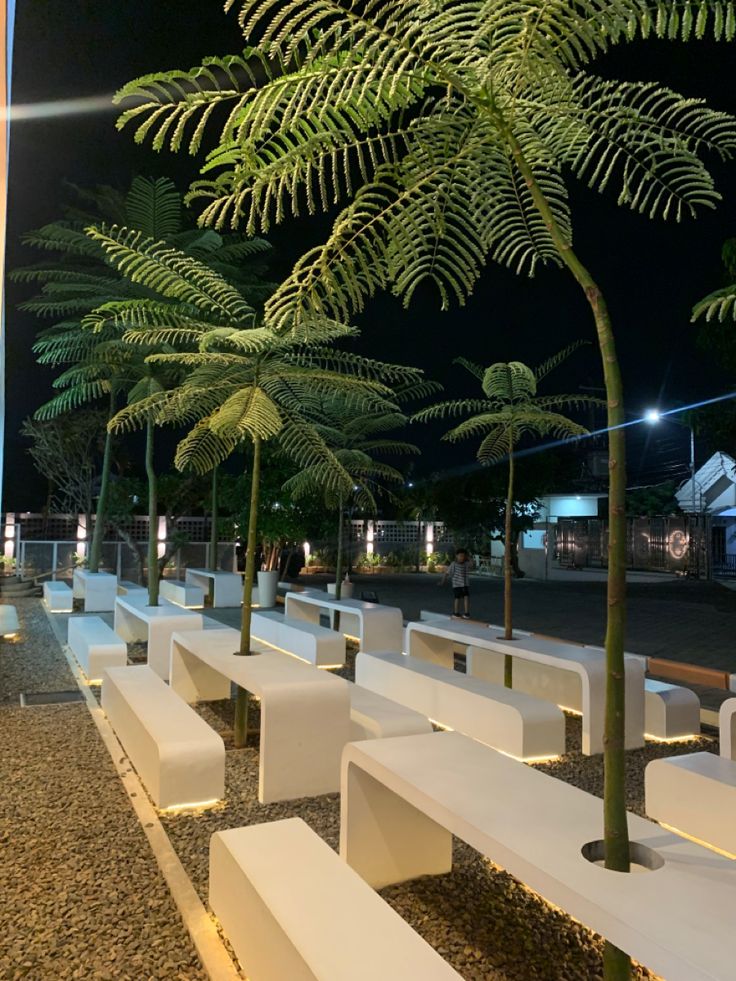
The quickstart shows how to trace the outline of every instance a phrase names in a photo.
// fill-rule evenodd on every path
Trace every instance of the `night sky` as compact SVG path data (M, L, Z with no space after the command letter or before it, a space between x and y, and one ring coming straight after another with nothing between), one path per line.
M724 239L736 235L736 162L724 165L708 160L724 199L717 211L703 211L698 221L664 225L617 207L614 194L601 196L577 185L573 193L575 249L602 286L611 308L624 374L628 408L637 415L648 405L673 406L719 395L731 389L733 380L720 372L710 357L698 351L689 317L693 303L723 282L719 252ZM72 4L18 0L12 99L16 105L110 94L122 83L146 71L191 67L207 55L237 52L243 45L234 15L224 16L219 0L202 0L188 4L134 0L77 0ZM468 375L450 362L460 354L485 364L514 358L534 365L578 337L594 340L592 320L580 290L565 271L542 268L534 279L520 278L500 267L489 266L466 307L441 313L434 293L420 290L408 311L390 297L376 297L358 322L363 331L360 349L386 359L418 365L445 385L447 396L473 394ZM58 218L64 178L81 186L107 182L125 188L135 173L172 176L183 191L196 173L196 162L184 155L157 154L133 144L131 131L115 132L113 109L106 113L17 122L12 127L7 268L39 260L17 242L23 232ZM736 113L736 91L733 84L736 47L732 44L646 42L619 48L596 65L598 74L635 80L658 80L687 95L705 97L712 107ZM7 320L6 505L10 510L36 507L43 492L17 433L21 421L49 396L51 374L37 367L30 349L37 326L34 318L16 311L13 306L28 295L28 288L9 284ZM672 425L647 444L641 431L631 439L631 483L652 481L671 472L684 476L688 454L686 430ZM276 248L275 274L286 272L301 252L322 240L330 224L322 217L291 222L269 235ZM566 367L551 376L548 391L574 390L578 385L600 386L602 376L594 346L575 355ZM438 432L414 427L410 435L426 450L418 474L473 460L471 444L449 449L436 444Z

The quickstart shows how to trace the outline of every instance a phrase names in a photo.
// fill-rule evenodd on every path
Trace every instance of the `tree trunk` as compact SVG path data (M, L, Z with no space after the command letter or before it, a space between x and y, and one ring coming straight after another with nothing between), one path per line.
M630 872L629 841L625 802L626 765L624 744L625 730L624 639L625 631L626 556L625 489L626 485L623 388L610 316L602 292L588 270L578 258L560 228L513 133L502 123L516 163L530 190L535 204L547 227L560 257L583 290L594 317L606 388L609 461L609 499L608 510L609 532L607 594L606 665L607 674L604 737L604 835L606 868L626 872ZM629 956L607 941L604 950L604 981L630 981L631 964Z
M158 542L157 537L158 512L157 503L157 481L154 463L154 421L148 420L146 428L146 440L145 461L148 484L148 506L149 526L147 560L148 574L148 602L150 606L158 606L159 579L157 555Z
M109 494L110 474L112 457L111 453L112 447L112 433L107 429L105 439L101 478L100 492L97 505L95 521L90 551L89 566L90 572L98 573L106 524L107 506ZM111 419L115 413L115 397L111 392L109 418Z
M338 522L337 553L335 575L335 596L336 600L341 600L342 572L343 542L344 532L343 509L343 499L340 495L338 509ZM335 611L333 618L333 629L338 632L340 631L340 611Z
M251 480L251 494L247 536L240 646L238 656L249 656L251 651L252 590L255 577L255 565L260 474L261 462L261 437L255 437L253 444L253 460ZM246 746L248 726L248 692L239 685L237 689L234 731L234 744L237 749Z
M512 622L512 562L511 547L514 483L513 429L509 431L509 465L505 520L504 578L504 639L509 640L513 639ZM504 685L508 688L512 688L513 672L513 655L506 654L504 658Z
M217 556L218 534L217 524L219 515L218 502L218 466L215 466L212 471L211 494L211 516L209 569L212 571L217 571Z

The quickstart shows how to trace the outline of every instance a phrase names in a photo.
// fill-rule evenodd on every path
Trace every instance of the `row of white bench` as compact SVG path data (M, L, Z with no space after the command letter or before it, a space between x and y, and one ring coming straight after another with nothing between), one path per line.
M468 759L477 743L461 743L462 752L453 753L451 764L438 757L439 743L433 742L426 761L422 761L397 797L394 774L402 770L396 766L412 737L403 736L400 740L383 739L375 745L380 753L365 749L361 752L351 743L345 751L343 765L343 806L347 815L352 811L354 824L344 817L344 830L341 836L345 857L365 875L365 870L360 868L361 861L371 861L371 872L367 877L384 875L379 870L386 865L381 854L388 854L393 877L386 881L396 881L397 867L402 878L413 875L446 870L449 839L438 833L444 827L463 837L466 817L458 825L453 817L451 829L445 823L455 813L461 814L469 797L454 785L460 772L463 780ZM211 894L212 909L223 923L249 974L255 978L280 977L294 965L319 963L319 978L344 978L345 957L355 949L340 943L335 945L329 965L318 959L324 955L326 937L315 927L308 936L300 931L296 919L291 918L286 894L279 890L269 889L266 897L263 889L253 888L252 871L243 868L260 850L264 856L294 847L304 854L304 875L300 878L299 889L313 889L315 881L335 881L335 892L324 897L326 905L319 903L312 907L315 919L322 918L335 900L363 902L358 898L363 884L338 864L332 870L328 862L338 861L331 855L329 860L318 858L321 842L309 845L296 833L287 837L270 824L268 834L273 836L271 848L266 848L262 839L253 842L247 862L240 847L226 846L218 859L213 845L212 883L222 882L222 887L215 885ZM216 787L212 798L202 798L202 775L207 774L213 779L222 769L217 761L221 741L189 707L175 695L177 670L172 649L172 689L165 685L147 668L113 668L108 670L103 689L103 704L115 729L123 732L126 749L160 807L172 806L167 801L182 803L200 803L218 796ZM586 909L586 921L638 958L675 978L683 977L706 978L705 970L720 962L721 952L712 929L708 937L709 945L707 954L703 943L688 963L691 974L683 974L683 946L668 935L665 941L656 933L657 925L649 920L642 927L640 903L635 916L631 909L632 897L624 891L619 896L612 879L605 890L598 889L592 897L588 881L575 882L574 888L560 891L560 877L546 869L532 869L528 878L515 871L514 863L501 860L502 864L537 889L539 881L555 881L558 892L552 895L544 890L546 896L576 915L581 908ZM315 670L296 661L266 654L256 658L238 659L231 657L237 642L237 631L229 631L225 639L228 667L224 672L222 662L214 665L207 641L224 631L210 631L205 639L200 630L174 636L172 647L183 640L179 653L184 661L189 654L188 666L179 679L195 686L200 694L205 690L211 698L215 679L201 669L209 667L215 675L220 675L218 692L222 690L222 678L232 677L233 661L247 670L240 682L260 696L263 702L264 723L267 717L280 724L282 736L286 722L293 716L296 702L286 696L286 688L294 688L293 677L294 669L310 672ZM381 935L388 930L391 941L384 946L376 943L373 928L368 933L372 939L370 946L376 957L372 973L383 970L379 976L392 977L389 970L378 965L397 963L403 966L396 977L412 976L409 965L420 964L423 977L456 977L455 973L429 948L400 920L391 928L386 919L387 908L374 894L367 892L366 913ZM362 655L358 656L358 666L374 663L390 664L393 657L401 674L421 679L437 677L438 689L457 689L471 695L479 694L472 679L462 679L460 686L446 669L420 662L418 671L414 661L402 655ZM259 902L273 917L272 930L260 932L255 941L248 930L247 938L243 936L244 893L248 894L247 903L251 910L257 909ZM205 728L202 733L195 732L197 744L202 748L205 744L204 734L215 736L195 767L190 767L191 749L182 750L182 736L193 731L193 716ZM386 709L386 699L370 705L375 696L334 676L314 673L320 678L333 681L363 694L362 711L367 719L374 720L377 708ZM670 875L667 886L670 915L679 913L683 897L682 876ZM422 775L418 788L420 811L430 808L429 824L423 824L417 811L418 803L409 792L416 774ZM440 794L435 786L432 796L422 782L434 774L435 768L442 772L443 790ZM273 960L275 975L261 974L255 962L258 950L262 951L265 962ZM357 765L375 757L378 761L378 771L371 764L368 781L358 777ZM705 865L696 853L685 858L689 876ZM502 691L517 714L524 697L523 692L506 692ZM615 905L625 901L627 913L622 924L613 914ZM538 784L532 797L547 814L546 795L540 795ZM401 707L391 702L400 732L405 719ZM476 846L485 831L479 828L465 838ZM672 851L667 862L672 866L680 856L667 840L663 847ZM380 848L376 849L376 841L370 829L371 819L380 829ZM716 874L714 878L719 899L724 900L723 880ZM264 746L262 730L261 756L265 759L276 746ZM376 728L366 727L371 735L386 736L386 732L380 725ZM498 840L494 842L492 853L495 861L503 853ZM513 782L503 778L504 794L495 797L507 797ZM325 714L310 700L312 713L324 720ZM197 778L184 790L182 781L193 772ZM295 729L300 731L306 719L297 714ZM527 701L550 709L554 707L526 696ZM355 739L353 713L351 708L350 738ZM418 715L419 722L427 728L426 712ZM509 834L510 823L505 818L499 824ZM254 685L254 672L260 672L261 686ZM397 750L384 757L382 752L395 744ZM350 775L358 782L350 794ZM710 902L706 913L712 917L714 904ZM388 798L379 786L391 787ZM428 734L420 738L434 740L441 737ZM292 679L287 683L279 684L279 676ZM477 819L481 813L473 806L472 813ZM476 772L471 787L479 786ZM452 786L447 786L448 774L452 774ZM662 851L661 833L656 846ZM239 835L240 828L225 835ZM566 806L565 813L572 814L574 810ZM340 701L330 693L334 705ZM594 924L590 918L593 913L598 918ZM430 768L425 764L431 759L434 763ZM517 771L507 771L519 779ZM182 802L180 797L188 795L188 801ZM440 715L451 710L440 708ZM288 757L293 767L293 752ZM407 774L403 771L401 779L405 781ZM704 926L699 922L697 927L702 931ZM522 743L522 756L527 748ZM516 868L520 868L515 852ZM172 780L172 773L181 775ZM572 865L565 872L573 873ZM453 705L453 693L448 698ZM562 885L570 885L566 878ZM290 665L285 673L284 665Z

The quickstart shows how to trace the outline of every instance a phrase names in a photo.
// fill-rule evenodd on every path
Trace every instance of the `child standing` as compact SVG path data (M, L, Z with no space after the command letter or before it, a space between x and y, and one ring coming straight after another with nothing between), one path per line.
M463 611L462 616L465 620L470 618L469 609L469 575L471 566L466 549L458 548L455 554L455 560L450 564L441 581L441 585L445 584L449 578L452 586L454 595L453 608L453 616L460 617L460 602L463 601Z

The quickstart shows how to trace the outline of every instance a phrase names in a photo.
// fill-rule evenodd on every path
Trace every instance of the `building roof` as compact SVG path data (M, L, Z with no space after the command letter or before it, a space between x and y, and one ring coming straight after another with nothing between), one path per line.
M726 453L719 451L714 454L695 472L694 479L695 485L693 494L693 479L686 480L676 492L677 501L683 511L692 513L694 503L696 512L721 513L725 510L736 506L736 460Z

